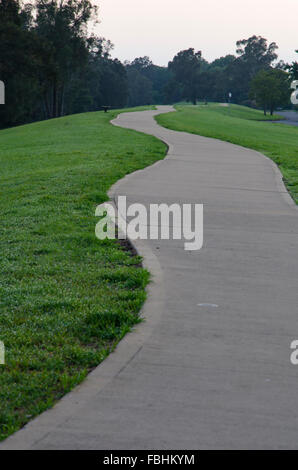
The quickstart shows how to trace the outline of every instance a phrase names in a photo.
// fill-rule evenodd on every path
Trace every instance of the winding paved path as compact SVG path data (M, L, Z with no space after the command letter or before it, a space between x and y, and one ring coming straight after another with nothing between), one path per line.
M274 121L272 122L279 123L280 123L288 125L298 126L298 113L294 111L289 110L287 111L278 111L277 114L284 116L285 120L279 121Z
M290 343L298 337L298 214L281 181L280 175L273 163L259 153L213 139L163 129L154 122L153 115L171 110L165 107L155 111L121 114L116 124L155 135L171 145L166 159L143 171L134 173L117 184L112 191L112 195L127 195L129 202L205 203L205 247L200 252L186 252L179 241L137 242L137 248L145 257L146 263L153 273L153 281L144 311L147 321L126 337L112 355L88 377L84 383L67 396L52 410L45 413L2 444L0 448L63 449L287 449L298 447L298 367L290 364ZM219 308L201 307L197 304L217 304Z

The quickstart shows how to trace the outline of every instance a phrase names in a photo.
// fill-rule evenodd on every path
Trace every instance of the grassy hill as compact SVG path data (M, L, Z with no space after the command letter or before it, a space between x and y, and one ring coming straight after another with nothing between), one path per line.
M164 114L156 117L158 123L165 127L178 131L182 131L223 140L259 151L269 157L277 163L283 175L285 183L291 194L294 200L298 203L298 128L281 123L263 122L264 118L264 114L260 111L237 105L233 105L229 108L216 104L194 106L176 105L177 113ZM281 119L278 115L274 119Z
M0 131L0 166L1 170L0 203L1 222L0 245L0 339L6 346L6 365L0 365L0 439L4 438L19 428L34 416L47 408L82 380L90 370L101 362L130 328L139 321L138 313L145 299L145 289L150 275L140 267L140 259L124 249L115 241L98 241L94 232L97 220L94 215L95 207L108 199L107 191L111 185L126 174L145 167L164 157L167 147L155 138L112 126L108 121L119 113L90 113L66 117Z

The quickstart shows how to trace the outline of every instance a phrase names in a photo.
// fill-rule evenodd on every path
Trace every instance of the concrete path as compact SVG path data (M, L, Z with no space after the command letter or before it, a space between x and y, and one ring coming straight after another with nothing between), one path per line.
M298 126L298 113L294 111L289 110L287 111L278 111L277 114L278 114L285 117L285 120L277 121L273 121L273 122L286 124L289 125Z
M163 161L124 179L112 189L113 195L126 195L129 202L205 203L205 247L200 252L186 252L179 241L137 242L137 248L145 257L146 264L153 273L150 295L144 311L147 321L126 337L112 355L88 377L84 384L60 401L58 405L35 420L2 444L1 449L272 449L298 449L298 367L290 363L290 343L298 337L298 213L282 183L280 175L273 163L259 153L216 140L166 130L156 124L152 116L171 110L165 107L155 111L119 115L117 125L155 135L170 144L169 156ZM218 308L202 306L198 304L217 304Z

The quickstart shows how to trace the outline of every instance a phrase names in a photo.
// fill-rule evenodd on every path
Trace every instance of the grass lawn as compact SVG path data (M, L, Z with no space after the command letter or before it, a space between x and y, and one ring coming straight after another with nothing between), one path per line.
M156 117L159 124L170 129L192 133L223 140L259 151L269 157L277 163L283 175L285 183L291 194L294 200L298 203L298 127L290 126L283 124L267 122L262 122L265 116L262 112L245 107L234 105L229 108L214 104L206 106L184 106L176 105L177 113L164 114ZM274 119L281 119L278 115Z
M149 273L140 267L140 259L119 245L117 241L98 241L94 232L98 219L94 216L96 206L108 199L107 191L111 185L126 174L149 165L165 156L166 146L155 138L112 126L108 121L119 112L109 113L90 113L66 117L0 131L0 161L1 175L0 198L1 225L0 240L1 247L0 294L0 339L6 346L6 365L0 365L0 439L7 437L82 381L89 371L103 360L133 325L140 321L138 314L145 299L145 288L149 280Z

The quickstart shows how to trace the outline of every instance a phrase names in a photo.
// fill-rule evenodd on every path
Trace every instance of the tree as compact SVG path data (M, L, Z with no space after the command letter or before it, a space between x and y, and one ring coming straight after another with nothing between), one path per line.
M5 127L40 119L57 117L65 114L95 110L105 104L115 107L125 106L127 99L127 74L124 66L116 59L111 59L110 54L113 45L105 39L87 35L87 22L97 11L89 0L37 0L35 5L27 4L22 8L18 0L0 0L0 79L6 83L6 105L0 107L0 126Z
M88 40L86 29L88 21L96 15L97 9L89 0L36 0L36 24L34 30L42 40L46 42L51 51L50 59L47 65L43 70L44 74L43 79L45 84L47 83L46 89L44 93L44 104L48 118L64 115L64 109L66 86L72 79L73 75L87 63L88 59Z
M195 105L197 101L199 89L199 75L202 62L202 56L201 51L197 52L192 48L186 50L180 51L168 65L169 70L173 73L176 81L182 85L183 89L183 94L185 98L189 100Z
M167 67L161 67L153 64L148 56L135 58L132 62L126 62L126 68L128 76L129 96L128 105L144 104L160 104L166 101L165 87L172 76ZM142 92L144 95L142 98Z
M164 87L163 91L164 97L164 102L168 104L178 102L182 100L183 98L183 91L181 85L175 80L173 76L172 75L169 81L168 81Z
M5 82L6 88L6 104L0 107L0 126L5 127L29 121L35 117L41 117L38 112L41 93L41 89L39 77L39 71L42 65L43 57L47 60L47 51L42 42L38 41L35 34L26 28L29 22L30 12L28 9L22 11L20 1L12 0L0 0L0 41L1 45L0 52L0 79Z
M293 64L287 66L286 69L289 71L291 79L294 80L298 80L298 62L296 61L295 61L291 63ZM297 53L298 53L298 50L294 51Z
M153 64L149 57L147 56L143 56L145 57L136 58L130 63L126 65L129 65L140 72L145 70L152 66Z
M200 74L200 94L202 97L211 101L221 101L226 100L228 94L231 89L230 83L231 77L227 72L228 68L235 60L235 56L231 55L226 55L228 56L221 57L208 64L204 66L202 71Z
M152 82L137 69L132 66L126 66L127 75L128 79L128 92L129 96L128 101L128 105L133 107L135 106L148 105L153 103L153 89Z
M74 73L66 91L65 100L65 113L70 114L79 112L92 111L98 110L105 105L119 108L125 106L127 102L128 93L127 86L127 75L125 67L119 60L111 58L110 53L113 47L110 41L103 38L89 37L90 48L88 58L88 64Z
M90 90L93 100L94 109L97 109L101 106L108 105L108 106L120 108L126 105L128 97L128 87L126 70L123 64L117 59L112 59L109 57L102 57L95 60L89 69L91 73L89 75ZM97 85L97 93L94 93Z
M216 59L209 65L209 69L216 70L220 70L224 69L232 63L237 58L233 55L229 54L228 55L220 57L221 58Z
M268 70L261 70L254 78L251 83L250 93L252 98L256 99L257 104L263 107L265 116L267 113L268 109L272 115L277 106L281 106L286 105L289 101L290 91L288 75L285 71L278 69L270 69Z
M72 113L96 110L103 105L109 105L113 107L124 107L127 102L127 75L126 70L119 60L111 58L110 53L113 44L103 38L87 35L87 22L93 18L97 10L89 0L36 0L35 5L27 3L22 7L22 3L17 0L0 0L0 79L6 83L6 105L0 107L0 126L4 127L46 118L50 118Z
M250 82L260 70L269 69L278 56L277 56L276 51L278 47L274 41L268 45L268 40L262 37L254 35L248 38L237 41L236 48L237 57L228 64L226 76L228 83L229 91L233 91L233 98L237 103L250 104L249 99Z
M145 75L152 83L153 104L162 104L166 102L165 91L165 87L171 78L171 74L167 67L158 66L153 64L147 68L144 72Z
M264 69L270 67L273 62L278 58L278 56L275 51L278 49L277 43L273 42L268 45L268 40L262 37L253 35L255 36L250 37L250 38L237 41L236 45L237 49L236 51L239 57L239 60L248 65L248 68L247 68L250 78L254 77L258 72L259 70Z

